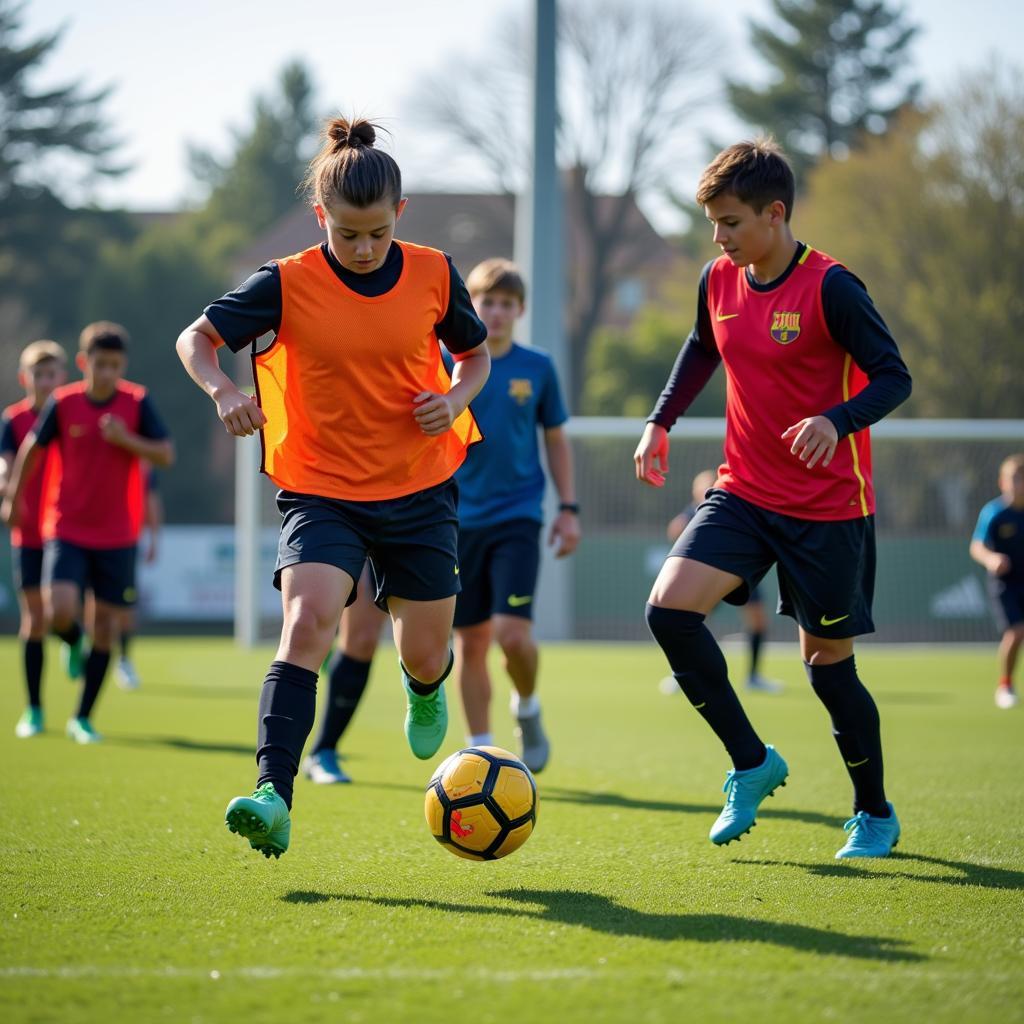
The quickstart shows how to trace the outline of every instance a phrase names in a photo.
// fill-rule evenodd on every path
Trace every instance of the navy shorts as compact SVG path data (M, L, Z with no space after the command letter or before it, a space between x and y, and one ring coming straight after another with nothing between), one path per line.
M16 591L21 591L40 588L42 579L43 555L43 548L25 547L12 546L12 572Z
M76 584L81 592L91 590L97 600L121 607L133 606L138 598L135 583L137 546L109 549L100 549L83 547L61 539L47 541L44 548L43 567L43 581L47 586L57 582L68 582Z
M834 521L805 520L765 510L723 490L712 489L670 551L670 556L687 557L740 577L744 582L724 600L741 606L774 563L777 567L779 590L778 613L793 617L808 634L826 638L845 638L875 631L871 614L876 562L874 516Z
M1009 583L1001 579L989 576L989 590L994 616L1000 632L1004 632L1012 627L1024 624L1024 583L1014 582Z
M278 492L277 504L283 518L273 584L280 590L281 571L292 564L319 563L335 566L351 576L354 584L348 603L356 601L356 585L368 557L376 588L375 603L386 611L388 596L425 602L453 596L461 591L458 558L457 484L451 479L440 484L399 498L364 502L328 498L285 491Z
M487 621L496 614L532 619L533 602L539 570L541 524L535 520L520 518L481 528L459 531L459 563L463 589L457 600L454 621L455 627L472 626Z

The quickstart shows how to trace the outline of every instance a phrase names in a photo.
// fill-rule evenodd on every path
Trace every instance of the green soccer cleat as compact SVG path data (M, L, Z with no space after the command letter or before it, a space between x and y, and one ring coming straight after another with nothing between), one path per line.
M742 771L729 770L723 790L727 795L725 806L710 831L709 838L717 845L724 845L739 839L754 826L758 807L765 797L772 795L778 786L784 786L788 773L788 766L772 745L768 745L765 760L760 766Z
M66 727L66 735L80 745L87 745L99 743L103 738L93 727L87 718L76 717L68 720Z
M880 818L861 811L844 824L844 829L850 833L845 845L835 854L835 859L864 858L878 858L888 856L900 840L900 824L891 803L887 803L891 815L887 818Z
M232 833L239 834L250 841L250 846L268 858L278 858L288 849L290 838L290 816L287 806L271 783L267 782L258 787L250 797L236 797L229 804L225 813L226 825Z
M30 706L25 711L16 725L15 734L17 738L31 738L42 734L44 730L44 721L42 708Z
M84 672L84 637L80 635L75 644L61 643L61 658L64 669L69 679L76 680L82 677Z
M403 685L407 696L407 712L405 720L405 732L410 748L416 757L423 760L431 758L442 745L447 731L448 717L445 693L443 683L433 692L426 696L417 695L410 687L409 678L403 667L402 672Z

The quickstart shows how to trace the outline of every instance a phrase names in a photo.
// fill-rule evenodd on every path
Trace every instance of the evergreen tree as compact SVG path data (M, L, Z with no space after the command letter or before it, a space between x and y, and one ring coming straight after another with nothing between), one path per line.
M920 83L907 79L908 47L918 29L907 22L903 11L884 0L772 0L772 7L781 24L778 29L751 21L750 25L752 46L774 70L773 80L761 88L731 80L726 83L728 99L738 116L758 129L770 131L780 140L800 174L826 155L841 157L860 143L865 136L883 134L894 115L917 98Z

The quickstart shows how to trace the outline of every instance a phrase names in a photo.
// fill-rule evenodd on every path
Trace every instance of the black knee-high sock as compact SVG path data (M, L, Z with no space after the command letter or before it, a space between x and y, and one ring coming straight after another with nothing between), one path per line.
M82 627L76 620L66 629L62 631L54 630L54 633L64 642L72 646L80 640L82 636Z
M42 639L25 639L23 643L23 651L24 669L29 705L35 708L41 707L41 683L44 659Z
M103 684L110 660L110 652L98 650L94 647L90 651L84 666L84 682L77 714L78 718L88 718L92 711Z
M289 808L291 807L294 781L305 742L313 726L315 715L317 673L283 661L274 661L267 672L259 701L258 739L256 757L259 770L258 786L270 781Z
M755 632L753 631L749 633L750 664L749 675L751 678L758 674L759 661L764 635L762 632Z
M453 651L449 650L449 660L446 668L440 677L432 682L425 683L417 679L409 673L402 664L402 669L409 681L409 686L412 691L420 696L427 696L436 691L441 684L445 681L453 669L454 663L454 655Z
M728 679L727 666L719 645L704 624L705 616L699 613L662 608L646 604L646 619L652 634L665 653L676 681L695 709L699 711L725 746L737 770L754 768L764 762L766 748L752 727Z
M133 634L126 632L122 632L120 639L120 657L124 659L129 659L129 649Z
M828 665L805 665L806 672L816 694L825 706L831 717L833 734L854 788L854 814L862 810L874 816L888 817L890 812L886 800L883 782L883 762L879 714L873 698L857 676L855 660L852 656L841 662Z
M320 730L313 748L314 752L335 748L353 716L367 684L371 662L358 660L338 651L332 661L329 672L329 688Z

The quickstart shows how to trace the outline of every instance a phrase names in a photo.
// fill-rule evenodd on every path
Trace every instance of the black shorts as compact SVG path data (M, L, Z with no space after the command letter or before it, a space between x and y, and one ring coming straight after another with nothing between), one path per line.
M808 634L825 638L845 638L875 631L871 613L874 586L876 554L873 516L837 521L804 520L765 510L721 489L711 490L671 550L669 555L690 558L738 576L745 582L724 599L730 604L742 605L773 564L777 565L779 592L778 613L793 617Z
M1003 580L989 576L989 590L994 617L1001 633L1012 627L1024 624L1024 583L1016 582L1009 583Z
M136 584L136 546L110 549L86 548L61 539L46 541L43 562L43 581L46 586L58 582L70 582L76 584L81 592L91 590L97 600L121 607L133 606L137 599Z
M367 558L375 581L375 603L386 611L388 596L425 602L450 597L461 591L458 560L457 484L451 479L436 486L395 499L361 502L327 498L280 490L276 502L283 518L273 585L279 589L282 569L298 563L320 563L335 566L351 576L354 584L348 603L356 600L356 586Z
M471 626L487 621L496 614L532 619L533 602L539 569L541 524L535 520L521 518L478 529L459 530L459 563L463 589L457 600L454 621L455 627Z
M42 579L43 555L43 548L12 546L12 572L16 592L40 588Z

